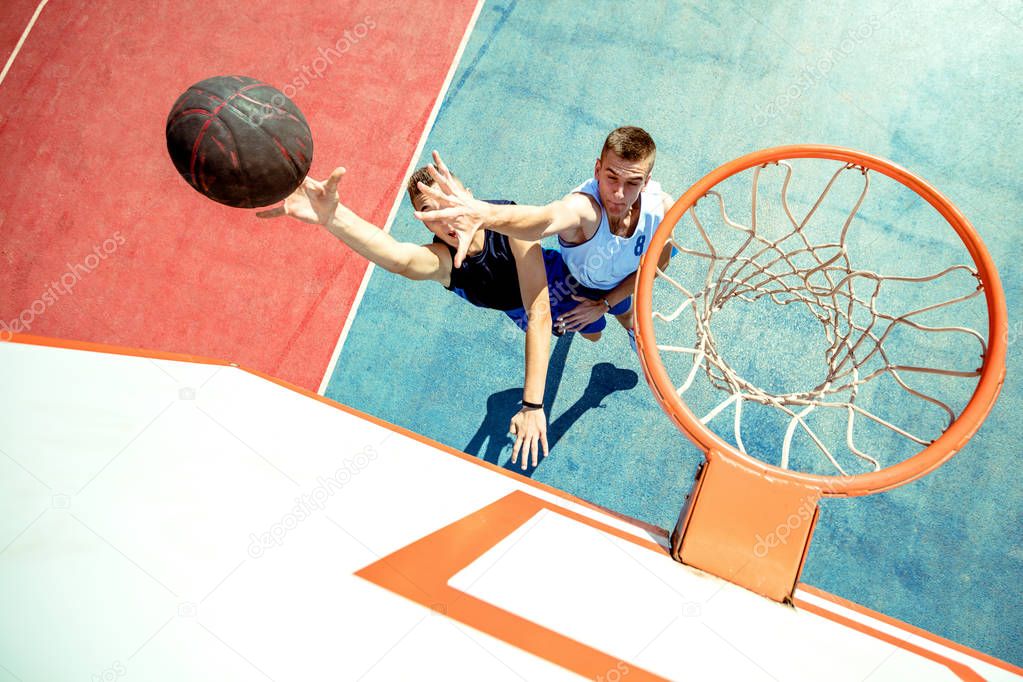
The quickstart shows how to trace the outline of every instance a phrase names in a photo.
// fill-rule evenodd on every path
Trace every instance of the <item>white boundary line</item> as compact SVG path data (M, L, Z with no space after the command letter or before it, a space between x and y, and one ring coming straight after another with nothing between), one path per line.
M407 178L415 168L425 146L426 141L434 123L473 29L484 4L485 0L478 0L449 69L407 168L403 178ZM320 395L324 395L326 388L335 369L343 346L352 326L358 309L375 267L371 261L367 268L333 352L324 376L317 391ZM405 194L404 182L399 188L383 228L384 232L389 232Z
M974 655L970 651L962 651L903 628L898 625L884 621L806 591L798 591L798 598L836 615L845 617L901 640L965 665L985 679L992 680L1010 680L1019 679L1015 673L998 666ZM875 635L868 633L860 634L877 639ZM977 650L977 654L987 655ZM929 632L922 627L923 632ZM849 627L841 624L845 629Z
M7 61L0 75L0 86L3 83L23 45L25 43L30 32L48 1L49 0L41 0L32 17Z

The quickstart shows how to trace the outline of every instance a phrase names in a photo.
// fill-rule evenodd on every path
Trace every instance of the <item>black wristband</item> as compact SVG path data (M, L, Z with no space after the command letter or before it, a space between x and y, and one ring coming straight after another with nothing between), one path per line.
M521 403L524 408L531 409L543 409L543 403L536 404L538 403L532 403L522 399Z

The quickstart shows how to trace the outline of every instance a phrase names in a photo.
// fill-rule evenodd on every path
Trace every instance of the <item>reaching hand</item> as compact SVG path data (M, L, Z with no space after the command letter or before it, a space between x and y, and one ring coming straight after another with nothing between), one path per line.
M575 332L581 330L607 313L608 309L603 301L595 301L575 295L571 298L581 303L568 312L558 316L555 321L555 327L564 332Z
M433 151L434 163L427 168L435 183L432 187L420 182L418 186L422 193L436 202L439 208L431 211L415 211L414 216L429 226L438 226L455 232L458 240L458 246L454 260L455 269L460 268L467 253L474 235L484 225L483 210L486 204L473 198L472 194L452 175L443 162L438 152Z
M509 430L516 438L512 453L511 463L517 463L520 451L522 455L521 469L526 470L528 465L527 449L534 467L538 465L538 446L542 446L544 458L549 454L546 433L547 426L544 411L540 409L523 408L512 418Z
M282 205L268 210L257 212L256 217L266 219L287 215L308 223L325 225L332 218L339 203L338 185L346 170L342 167L337 167L326 181L317 181L307 176L296 190L284 200Z
M452 194L467 200L473 198L471 191L466 188L459 179L452 174L442 159L438 151L434 150L432 154L433 163L427 166L428 171L435 182L443 181L446 187L450 188Z

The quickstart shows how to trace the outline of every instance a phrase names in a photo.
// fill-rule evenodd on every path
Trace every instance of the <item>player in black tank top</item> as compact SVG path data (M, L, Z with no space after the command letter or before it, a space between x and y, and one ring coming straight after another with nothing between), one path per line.
M564 306L576 307L567 269L557 252L543 249L538 243L511 239L497 233L489 233L475 244L479 250L456 270L453 265L451 234L434 231L434 243L423 245L399 242L390 234L367 222L339 202L337 187L345 171L338 167L325 182L309 178L279 207L257 213L258 217L269 218L288 215L304 222L321 225L350 248L384 269L412 280L434 280L478 306L501 310L526 332L525 353L525 378L522 408L511 420L510 430L516 437L511 459L514 464L522 454L522 469L527 469L527 458L536 467L540 447L547 456L546 423L543 401L552 326L552 311L557 315ZM435 181L423 167L410 178L408 190L416 210L430 210L423 202L417 183L429 184ZM445 186L456 191L466 191L435 154L436 172ZM601 318L592 330L583 330L585 337L595 340L606 322ZM556 282L557 294L547 282Z
M460 268L454 268L453 263L457 248L435 235L433 242L447 248L452 260L450 283L444 287L478 307L504 311L523 331L528 331L528 316L525 312L519 285L519 276L516 259L507 236L490 230L483 230L483 245L479 252L466 256ZM584 286L570 273L559 251L543 248L542 253L548 281L549 296L552 315L566 314L578 306L574 294L592 298L600 294ZM596 322L582 328L581 334L590 340L597 340L606 323L602 317ZM515 202L506 200L487 200L488 203L510 205ZM552 327L551 331L557 336L563 335L564 331Z
M446 288L479 307L508 311L523 307L516 262L506 236L486 229L483 248L479 253L467 257L460 268L452 267L450 283ZM433 242L447 246L453 262L456 248L435 236ZM487 200L495 204L513 204L514 202L503 200Z

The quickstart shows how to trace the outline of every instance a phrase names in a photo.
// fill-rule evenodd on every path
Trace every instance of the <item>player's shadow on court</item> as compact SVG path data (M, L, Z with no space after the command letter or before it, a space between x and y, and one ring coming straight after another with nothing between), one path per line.
M548 444L551 451L572 426L589 410L600 408L603 400L615 392L633 389L638 383L638 375L632 370L618 368L607 362L601 362L591 368L589 382L582 396L556 419L548 424L547 434ZM522 396L522 387L515 387L492 394L487 400L487 411L482 423L463 450L493 464L498 464L501 456L515 441L508 433L509 420L519 409ZM560 384L572 338L571 334L559 338L551 357L548 368L548 380L544 405L553 406ZM514 464L509 459L503 467L528 477L536 470L530 463L525 470L521 468L521 462Z

